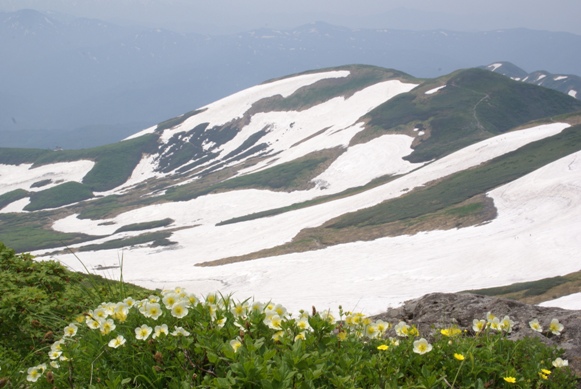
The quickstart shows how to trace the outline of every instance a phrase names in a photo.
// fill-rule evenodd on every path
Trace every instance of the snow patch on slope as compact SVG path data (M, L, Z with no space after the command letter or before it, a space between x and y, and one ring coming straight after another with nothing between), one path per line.
M426 95L430 95L433 94L446 87L446 85L444 85L427 91L425 93Z
M555 299L538 304L539 306L548 307L558 307L566 309L577 310L581 310L581 293L577 293L568 295Z
M300 88L314 83L320 80L328 78L335 78L346 77L351 73L348 71L332 71L326 72L302 75L271 82L246 89L210 104L201 108L202 112L189 118L181 124L172 129L165 130L160 139L166 142L177 133L189 130L199 124L208 122L210 127L222 125L241 117L251 107L253 103L263 98L271 97L275 95L280 95L285 98L290 95Z
M312 181L325 183L330 192L339 192L352 187L365 185L375 178L385 175L400 175L408 172L423 165L423 163L413 164L402 158L412 153L411 143L414 139L406 135L385 135L367 143L356 145L351 147L335 161L331 165L327 170Z
M80 160L80 161L57 163L39 166L32 169L32 164L8 165L4 165L0 164L0 194L6 193L18 189L24 189L28 191L41 191L58 185L63 183L72 181L81 182L83 178L93 167L95 162L86 160ZM34 183L45 180L51 180L51 182L40 187L31 187Z
M249 125L244 127L236 137L222 147L222 153L226 154L240 146L250 135L266 127L272 128L272 135L268 134L260 140L269 144L270 153L276 155L240 172L242 174L256 171L290 161L308 154L313 151L331 148L338 146L346 147L354 135L364 129L363 122L356 122L364 115L379 105L399 94L407 92L416 87L416 84L403 83L398 80L390 80L367 87L347 99L340 97L335 98L304 111L278 112L259 113L253 116Z

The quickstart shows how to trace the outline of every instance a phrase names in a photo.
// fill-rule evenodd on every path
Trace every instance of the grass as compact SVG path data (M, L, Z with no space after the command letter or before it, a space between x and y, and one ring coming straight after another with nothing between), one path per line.
M560 276L547 278L529 282L517 283L510 285L498 287L466 291L465 292L505 298L514 299L531 304L537 304L544 301L552 300L557 298L575 293L581 292L581 271Z
M92 198L93 194L89 187L87 185L76 182L68 182L46 189L42 191L34 192L30 192L30 203L25 206L23 210L30 211L36 211L51 208L55 208L75 203Z
M136 245L149 244L153 247L158 246L167 246L173 244L168 238L171 237L171 232L167 231L154 232L142 234L132 237L127 238L113 239L100 244L91 244L82 246L77 250L82 251L92 251L116 249L125 248Z
M11 242L11 247L18 252L46 249L62 246L70 245L95 239L99 237L78 233L66 233L55 231L50 228L53 222L49 212L40 211L33 213L11 213L0 214L0 242Z
M13 202L14 202L27 197L29 196L29 192L23 189L16 189L9 192L4 193L0 195L0 210Z
M451 153L473 143L507 131L531 121L581 110L581 102L556 91L510 80L506 77L479 69L461 70L439 80L447 86L434 95L425 95L425 88L419 87L408 93L397 96L371 111L366 117L368 128L358 135L355 139L366 139L381 135L387 131L408 131L420 127L430 135L416 144L413 152L407 159L413 162L429 161ZM429 86L435 81L431 80Z
M115 231L115 234L120 232L131 231L140 231L150 229L158 228L167 226L173 223L175 221L169 217L164 219L147 222L130 224L121 227Z

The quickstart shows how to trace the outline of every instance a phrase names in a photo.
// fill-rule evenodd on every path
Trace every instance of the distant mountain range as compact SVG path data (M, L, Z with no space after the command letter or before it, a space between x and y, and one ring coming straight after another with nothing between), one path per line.
M32 251L41 259L55 258L80 271L83 267L116 278L122 266L124 280L154 288L180 285L200 294L216 290L278 301L291 308L328 307L338 302L374 313L405 300L436 291L450 292L530 281L579 271L581 194L581 101L566 94L481 69L466 69L430 79L418 79L400 71L370 66L354 65L307 71L262 83L140 131L123 141L85 150L0 149L0 241L20 251Z
M532 73L528 73L510 62L497 62L484 67L486 69L503 75L515 80L537 85L556 90L569 95L577 99L581 99L581 77L575 75L557 74L553 74L546 71L536 71Z
M81 148L110 143L156 123L269 79L312 69L359 63L399 69L416 77L437 77L461 68L475 67L506 60L528 69L543 69L561 74L581 74L581 52L570 48L581 47L581 35L517 29L482 32L412 31L385 29L349 29L319 22L287 30L260 29L232 35L216 36L176 33L171 31L121 26L98 20L72 18L65 15L24 10L0 14L0 55L3 69L0 73L0 147Z

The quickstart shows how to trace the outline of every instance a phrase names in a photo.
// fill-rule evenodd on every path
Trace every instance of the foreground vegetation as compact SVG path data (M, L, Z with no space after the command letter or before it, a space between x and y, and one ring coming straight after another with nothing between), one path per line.
M316 388L325 387L356 388L362 387L475 388L495 387L536 388L575 388L577 381L559 351L544 345L537 339L507 340L514 323L508 316L475 318L472 328L434 328L431 334L420 334L416 328L404 322L392 323L373 320L358 312L344 312L340 306L336 318L328 311L318 311L290 313L281 305L271 302L241 301L217 294L197 296L179 288L161 291L149 291L125 284L70 272L55 262L36 262L27 254L20 255L0 244L2 291L0 331L3 341L0 350L0 387L69 387L108 388L131 387L171 388L212 387ZM559 336L564 327L556 319L549 323L538 323L531 317L530 326L548 336Z

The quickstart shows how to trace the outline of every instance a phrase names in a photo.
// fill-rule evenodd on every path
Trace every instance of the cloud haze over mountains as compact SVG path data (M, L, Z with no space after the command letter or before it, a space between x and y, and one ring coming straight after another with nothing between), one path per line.
M545 70L555 74L581 74L581 51L570 48L581 47L581 35L517 29L480 32L453 32L449 30L411 31L388 29L353 29L320 22L308 24L285 30L264 28L226 35L187 34L161 29L122 25L99 20L26 10L0 13L0 53L4 61L0 80L4 88L0 93L0 128L3 147L80 148L116 141L142 129L268 79L313 69L356 63L371 64L403 71L417 77L434 77L462 68L487 65L496 61L509 61L528 71Z

